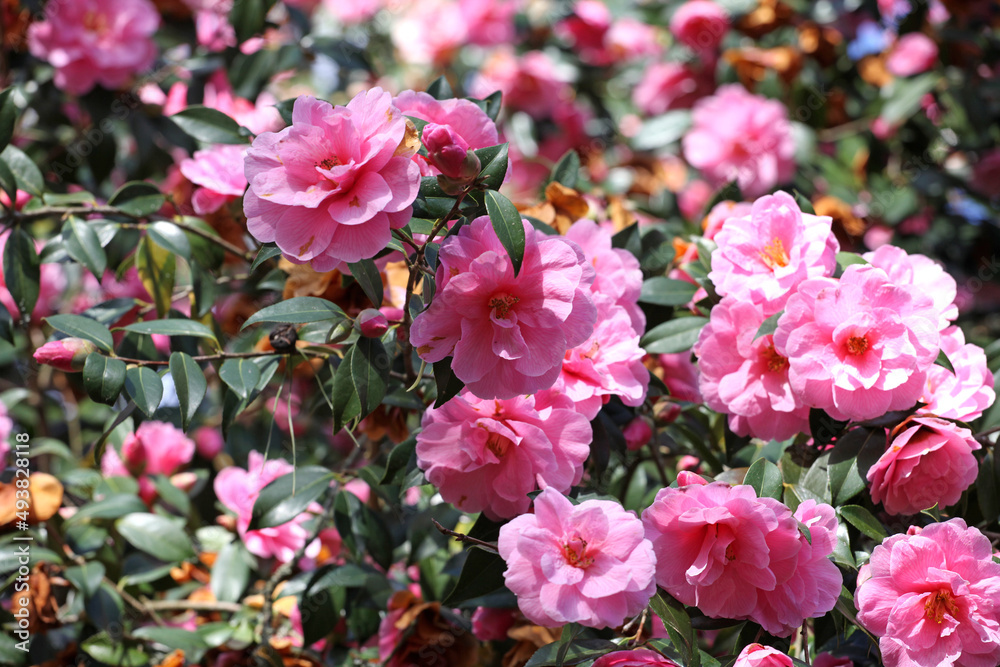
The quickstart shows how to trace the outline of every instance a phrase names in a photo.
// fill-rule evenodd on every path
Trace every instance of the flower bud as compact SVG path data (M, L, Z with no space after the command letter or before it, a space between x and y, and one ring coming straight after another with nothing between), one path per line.
M195 443L198 454L204 458L208 459L212 459L224 449L225 443L220 432L217 428L207 426L203 426L195 430L191 436Z
M447 194L458 194L473 182L481 170L481 166L478 156L469 148L468 143L449 126L430 123L425 126L423 133L423 143L428 153L428 162L440 172L438 183Z
M385 315L378 310L369 308L362 311L357 317L355 321L355 327L362 336L370 338L380 338L388 329L388 321Z
M633 451L640 449L652 439L653 435L653 430L648 420L640 416L635 418L624 427L623 432L628 450Z
M327 337L327 343L334 344L339 343L347 339L351 335L353 323L349 320L341 320L331 330Z
M86 358L90 354L97 351L96 345L89 341L78 338L67 338L47 343L35 351L33 356L38 363L48 365L66 372L79 372L83 370Z

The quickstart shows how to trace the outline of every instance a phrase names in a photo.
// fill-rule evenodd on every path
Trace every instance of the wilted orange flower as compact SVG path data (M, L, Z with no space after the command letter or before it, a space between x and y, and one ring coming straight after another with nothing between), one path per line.
M849 236L861 236L867 228L866 222L854 214L850 204L830 195L826 195L819 198L813 202L816 215L833 217L833 229L836 233L840 229Z
M556 229L560 234L564 234L574 222L588 214L590 208L588 203L579 192L554 181L547 186L545 192L546 200L533 206L518 205L518 209L524 216L533 217Z
M769 70L774 70L785 84L789 84L796 79L802 67L802 60L800 52L795 48L788 46L780 46L775 48L763 49L752 47L737 49L730 49L724 52L723 57L735 68L737 75L744 87L752 92L758 83L764 80Z
M28 497L29 502L28 515L28 523L35 524L48 520L58 511L62 504L64 488L57 478L46 473L34 472L29 477ZM0 483L0 526L12 523L17 517L17 490L14 480L10 483Z
M757 8L744 16L737 22L736 28L753 38L759 38L780 27L790 24L793 13L793 9L779 0L761 0Z

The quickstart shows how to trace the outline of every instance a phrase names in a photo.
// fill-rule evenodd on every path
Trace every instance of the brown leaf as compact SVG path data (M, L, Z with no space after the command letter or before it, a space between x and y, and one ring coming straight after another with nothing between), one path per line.
M180 649L176 649L171 653L166 656L163 660L155 665L155 667L183 667L185 664L185 656L184 651Z

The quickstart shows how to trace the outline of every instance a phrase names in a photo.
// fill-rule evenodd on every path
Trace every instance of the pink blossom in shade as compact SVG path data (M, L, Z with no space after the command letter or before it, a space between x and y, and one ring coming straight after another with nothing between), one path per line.
M342 0L322 0L323 6L343 23L348 25L360 23L371 19L386 4L386 0L353 0L349 3Z
M719 294L762 305L765 318L780 311L800 283L808 278L833 275L839 244L831 229L832 218L802 213L794 198L781 190L775 194L763 196L754 202L749 215L739 218L729 217L714 238L718 246L712 254L710 278Z
M817 654L812 662L812 667L854 667L854 662L849 658L837 656L827 652Z
M198 454L203 458L208 459L212 459L222 451L225 446L225 442L218 428L206 426L198 427L192 434L192 437L195 442Z
M713 194L713 189L709 184L701 180L695 180L688 184L678 195L677 200L678 206L683 216L689 220L694 220L700 217L705 207L710 200Z
M671 398L680 401L685 401L695 403L700 403L704 401L699 386L699 374L698 367L693 363L689 352L669 354L662 354L657 357L658 364L663 370L663 381L670 393Z
M716 50L728 31L729 27L729 15L723 8L710 0L689 0L678 8L671 18L669 25L670 31L676 39L698 53L708 53Z
M468 42L470 34L468 23L458 3L453 0L426 0L425 2L412 4L393 20L391 31L392 41L400 58L404 63L422 66L443 67L449 64L461 46Z
M149 68L157 55L157 47L151 38L160 25L160 17L155 5L147 0L75 0L71 2L52 3L46 7L44 21L32 23L28 30L28 45L32 55L49 63L55 68L54 83L61 89L74 94L84 94L98 84L109 89L115 89L125 84L132 75Z
M484 46L490 46L508 44L513 42L515 38L515 15L524 3L524 0L457 0L468 31L468 41L473 44Z
M809 409L793 391L789 381L789 361L776 350L772 335L756 337L758 329L766 318L764 310L758 304L728 296L712 309L709 322L702 330L693 350L698 359L700 391L708 407L729 415L729 425L737 434L754 436L766 440L785 440L801 432L809 432Z
M407 90L398 95L392 102L405 115L427 121L429 123L448 128L472 149L476 149L500 144L496 125L482 109L468 100L460 99L437 100L427 93ZM436 175L441 172L421 157L415 157L424 176Z
M253 101L237 96L234 92L224 69L220 69L211 76L205 85L203 100L204 105L222 112L228 115L255 134L274 131L283 127L284 123L275 106L279 102L272 94L263 92ZM181 91L186 99L186 87L174 94L173 87L170 92L173 97L180 97ZM168 113L166 108L163 113ZM185 107L181 106L177 111Z
M478 607L472 615L472 630L477 639L481 641L501 641L507 639L507 633L517 619L517 610L513 609Z
M185 159L180 164L180 172L197 187L192 198L193 207L198 215L205 215L214 212L236 198L242 196L247 186L247 181L243 172L244 158L246 147L238 145L218 145L204 150L196 151L192 158Z
M703 237L708 240L714 240L715 237L729 218L741 218L752 216L752 203L748 202L736 202L729 200L723 200L713 206L706 217L702 222L703 232Z
M656 589L654 574L656 563L651 542L644 538L642 521L613 501L588 500L575 505L550 486L534 499L534 514L522 514L500 528L498 551L506 562L505 581L507 587L517 596L519 608L530 621L543 626L555 627L572 622L595 628L616 627L645 608Z
M14 424L4 403L0 402L0 468L5 467L7 454L11 451L10 441L10 437Z
M13 210L18 211L22 210L25 205L32 197L32 195L22 190L18 189L15 192L15 199L13 205L8 194L4 191L0 191L0 204L8 209L14 208Z
M640 336L631 325L628 313L608 296L596 294L593 299L597 307L597 324L590 338L565 353L561 373L550 391L567 396L575 405L575 409L589 420L594 420L604 403L613 396L618 396L626 406L639 406L645 401L649 380L649 372L643 363L645 352L639 345Z
M918 32L913 32L901 36L890 52L886 61L886 67L891 74L902 77L912 76L928 70L934 66L938 56L938 48L935 42L928 36Z
M234 0L184 0L184 2L194 13L197 40L199 45L206 47L209 51L220 51L237 44L235 30L228 20L229 14L234 5Z
M960 518L932 524L916 535L895 534L873 549L869 562L860 568L855 599L860 623L879 639L883 663L888 667L992 667L1000 663L1000 565L992 560L993 550L988 538Z
M941 331L941 346L953 368L954 372L935 364L928 369L925 390L919 401L928 404L918 411L947 419L970 422L982 415L995 401L994 378L988 367L984 350L977 345L965 343L964 334L960 328L953 326Z
M970 184L973 189L990 197L1000 196L1000 147L987 152L974 164Z
M970 430L943 419L928 416L914 418L903 423L905 430L891 436L886 450L867 473L872 500L877 503L881 502L888 513L895 515L912 515L936 505L942 508L958 503L963 491L975 481L978 473L978 462L972 452L981 448Z
M312 503L307 510L288 523L273 527L256 530L248 530L253 506L261 490L269 483L293 470L293 466L283 459L265 460L259 452L251 451L248 458L248 470L233 466L223 469L215 479L214 490L219 501L237 516L237 530L249 552L263 558L273 557L282 562L289 562L306 541L310 533L303 524L312 514L322 510L318 503ZM320 552L320 544L317 540L306 550L306 556L313 558Z
M140 425L133 434L127 435L121 446L120 454L114 447L107 447L101 461L101 471L104 476L131 476L136 478L139 483L141 497L149 504L156 496L156 490L150 475L172 475L192 460L195 450L195 443L180 430L168 423L156 421L147 421Z
M592 667L641 667L645 666L664 667L677 667L676 663L669 660L657 652L647 649L634 649L623 651L617 651L603 655L594 662Z
M411 159L414 150L406 145L407 119L391 102L390 94L377 88L359 93L346 107L337 107L308 96L299 97L294 104L292 126L275 133L258 134L246 155L245 171L250 187L243 199L249 232L260 242L276 242L286 257L297 263L309 263L316 271L329 271L343 263L374 257L391 240L391 232L408 224L420 182L419 168Z
M418 466L446 501L467 512L483 512L492 519L509 518L528 511L530 503L529 494L541 484L564 492L580 481L592 436L589 420L575 411L570 400L560 397L540 408L534 396L519 396L506 400L481 400L466 390L439 408L428 408L422 420L423 429L417 436L416 456Z
M697 100L712 92L712 84L711 77L704 75L688 65L675 62L661 62L652 65L645 69L642 78L633 91L633 102L644 115L654 116L663 114L670 110L691 108Z
M613 21L611 13L605 4L596 0L580 0L574 5L572 15L561 21L555 28L556 34L568 42L583 61L596 66L607 66L617 62L655 53L659 51L654 28L632 19L625 18Z
M744 648L740 653L732 667L793 667L793 663L790 657L774 648L756 643L752 643Z
M834 509L830 505L817 503L810 499L802 502L794 512L795 519L810 530L810 537L799 534L800 547L796 565L790 578L772 591L760 591L758 597L758 604L752 618L769 632L778 636L788 636L808 618L817 618L826 614L834 608L842 589L843 578L838 568L828 557L836 547L838 525Z
M626 250L612 247L613 231L589 219L581 219L572 225L565 234L566 238L576 243L582 250L586 259L595 268L596 274L591 290L595 295L602 294L612 298L615 304L625 309L636 332L641 333L645 330L646 318L638 303L642 287L643 275L637 258Z
M944 329L959 315L955 301L957 290L956 281L940 264L921 254L909 254L899 246L883 245L873 251L861 256L872 265L883 270L892 282L899 286L908 288L914 293L929 296L933 302L933 308L937 315L937 325L940 331Z
M535 50L517 56L510 47L497 49L484 64L470 86L470 92L477 97L484 98L499 90L502 94L504 105L510 109L523 111L536 118L542 118L553 113L555 108L573 99L573 91L569 84L572 78L571 73L559 65L545 52Z
M629 451L637 451L651 441L654 436L654 431L648 419L636 416L621 430L626 442L626 446Z
M790 510L779 502L767 497L758 499L750 485L730 486L721 482L661 489L652 505L643 512L642 520L657 557L656 583L686 605L696 606L710 618L749 619L762 624L769 621L756 615L762 596L779 589L792 579L802 545L797 523Z
M737 182L744 196L757 197L764 194L775 186L791 179L795 169L794 153L795 147L786 108L780 102L751 94L737 83L720 87L713 96L698 101L693 108L693 126L681 140L685 159L702 173L711 184L718 187L732 181Z
M939 336L930 298L893 284L880 268L855 264L848 266L840 280L816 278L805 281L788 301L774 336L775 350L789 361L789 381L794 392L807 406L821 408L838 420L861 420L874 418L892 410L912 408L924 390L927 372L939 353Z
M523 264L515 277L511 260L498 239L488 216L481 216L442 243L436 276L437 292L430 306L414 320L409 337L421 358L432 363L453 355L452 369L473 394L481 398L510 398L550 388L559 377L565 352L583 343L593 334L596 310L590 289L596 272L576 243L561 237L545 236L523 220L526 241Z

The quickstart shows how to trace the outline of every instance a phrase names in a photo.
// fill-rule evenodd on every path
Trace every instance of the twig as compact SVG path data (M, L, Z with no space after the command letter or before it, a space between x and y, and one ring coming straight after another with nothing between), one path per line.
M242 611L245 607L240 603L235 602L213 601L171 600L155 600L143 599L142 604L147 610L168 611L207 611L230 612L234 613Z
M231 359L241 359L256 358L270 356L286 356L294 353L293 352L283 353L279 353L275 351L265 351L263 352L231 353L221 353L210 355L205 355L192 357L193 361L200 362L217 361ZM169 365L169 360L146 360L122 357L114 357L128 364L134 364L139 366L162 365Z
M435 519L432 519L432 522L441 533L455 538L458 542L466 542L475 545L480 546L498 553L498 549L497 544L484 541L469 536L446 528Z

